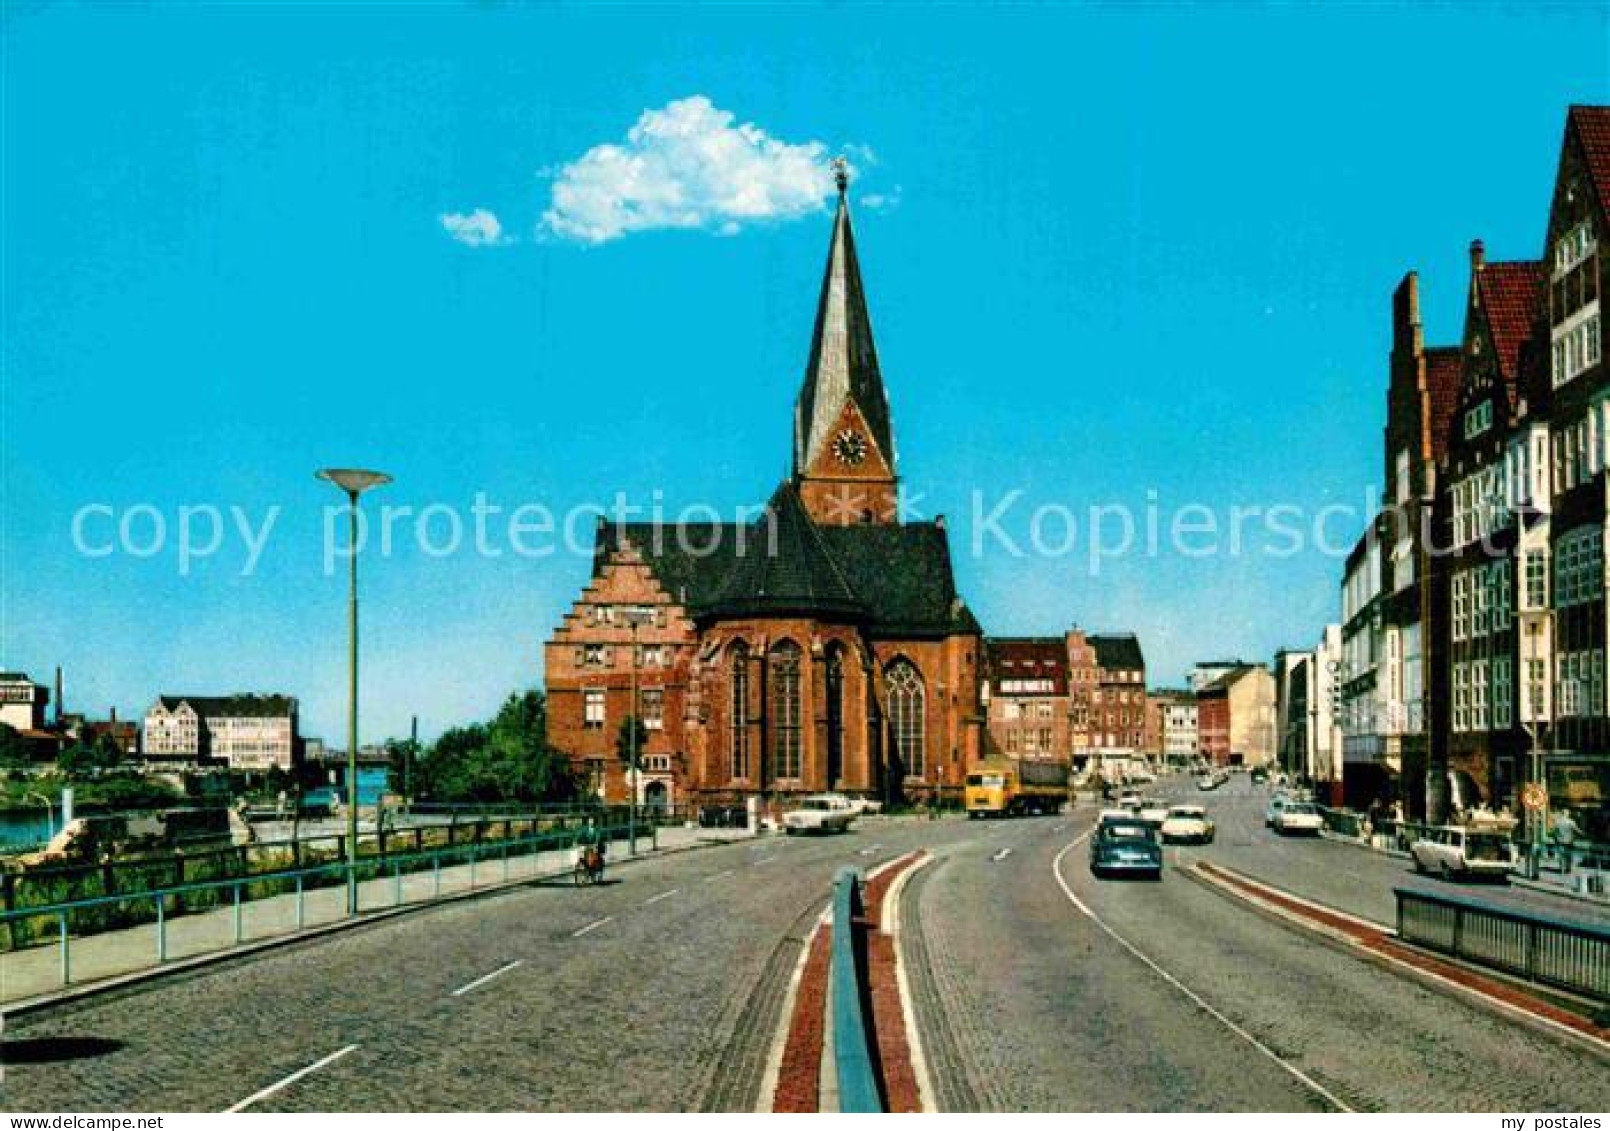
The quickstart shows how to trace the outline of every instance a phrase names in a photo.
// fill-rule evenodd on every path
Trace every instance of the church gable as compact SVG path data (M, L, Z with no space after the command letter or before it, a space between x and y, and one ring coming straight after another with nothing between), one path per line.
M810 465L803 469L805 478L812 479L863 480L884 482L894 480L894 471L855 400L846 400L837 416L825 432L826 439Z

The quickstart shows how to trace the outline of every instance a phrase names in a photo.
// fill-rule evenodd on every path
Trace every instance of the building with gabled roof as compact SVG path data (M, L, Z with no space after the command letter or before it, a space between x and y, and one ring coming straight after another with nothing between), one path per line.
M649 805L769 798L833 789L885 799L958 795L967 768L982 752L981 628L956 589L945 524L900 521L893 423L875 346L842 174L805 376L793 413L793 472L749 521L685 523L600 523L596 534L592 578L545 648L550 737L555 746L590 769L594 789L610 800L629 797L633 778L619 753L620 726L630 715L644 719L648 735L635 777L640 802Z
M143 730L143 756L150 762L184 765L223 764L234 770L260 772L275 768L290 771L301 761L297 699L280 693L238 693L224 696L161 695L146 712Z

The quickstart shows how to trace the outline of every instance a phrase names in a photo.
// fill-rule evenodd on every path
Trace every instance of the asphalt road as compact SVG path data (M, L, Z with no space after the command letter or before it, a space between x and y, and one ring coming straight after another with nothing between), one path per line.
M1261 916L1179 872L1198 853L1217 856L1274 880L1300 873L1326 902L1378 908L1376 860L1360 850L1313 839L1287 841L1262 832L1263 793L1239 784L1207 801L1225 832L1213 848L1171 850L1163 882L1094 880L1081 837L1095 819L1093 808L1068 816L1002 823L988 842L948 845L908 888L904 940L940 1106L957 1110L1603 1110L1610 1106L1610 1074L1602 1058L1441 993Z
M1 1106L9 1110L224 1110L256 1095L251 1110L753 1110L786 985L804 934L827 899L832 876L841 865L874 865L917 843L945 844L985 832L969 823L869 819L843 837L764 839L701 849L614 869L605 887L533 886L432 909L191 975L164 979L123 997L100 999L8 1023Z

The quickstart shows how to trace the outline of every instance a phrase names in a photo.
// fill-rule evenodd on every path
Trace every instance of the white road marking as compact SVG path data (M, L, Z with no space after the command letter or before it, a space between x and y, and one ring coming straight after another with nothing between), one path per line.
M647 906L651 905L678 894L679 889L670 889L651 898L645 901L643 906Z
M259 1101L273 1095L308 1075L335 1062L358 1048L358 1044L351 1044L289 1075L276 1083L262 1089L227 1109L225 1113L237 1113L243 1111Z
M1054 877L1069 901L1101 930L1199 1008L1276 1064L1305 1086L1344 1113L1355 1113L1352 1109L1314 1080L1215 1008L1113 929L1074 893L1062 874L1061 863L1068 853L1088 839L1094 830L1087 830L1061 850L1053 860L1052 867Z
M1008 846L997 851L991 858L991 862L998 862L1004 859L1011 854L1013 850Z
M523 964L523 960L514 960L495 970L460 987L452 992L452 996L460 996L482 985Z
M775 859L775 856L767 856L756 860L752 861L750 866L757 867L765 864Z
M875 844L858 850L858 854L862 856L868 856L873 854L882 848L882 844Z
M818 933L827 922L831 913L831 902L821 912L804 941L786 989L782 1005L779 1025L774 1034L761 1084L757 1113L773 1112L782 1061L791 1027L799 988L805 966Z
M612 921L614 916L606 916L587 925L573 932L572 938L580 937Z
M727 869L704 878L704 882L711 882L733 875L734 869Z

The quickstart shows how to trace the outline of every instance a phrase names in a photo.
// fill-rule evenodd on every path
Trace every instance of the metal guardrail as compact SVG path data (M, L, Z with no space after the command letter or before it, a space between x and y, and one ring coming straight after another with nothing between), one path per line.
M118 904L151 903L155 928L154 956L157 966L168 961L168 923L183 914L203 914L228 906L232 908L232 934L228 944L202 952L227 951L248 941L292 936L306 929L305 900L310 889L345 887L350 866L343 861L318 866L213 880L17 909L0 913L0 928L25 919L55 919L61 987L72 984L71 921L74 913ZM526 838L359 859L354 869L360 896L363 883L391 878L391 900L358 908L358 912L398 907L408 903L428 903L442 895L442 867L469 864L468 891L476 890L476 865L489 860L502 866L497 882L509 882L511 859L573 848L584 836L620 840L630 838L629 823L593 829L579 828L541 834ZM247 893L252 888L288 886L289 890L259 897L268 900L294 895L294 924L289 931L270 932L249 940L244 935L244 907L254 901ZM433 875L430 894L405 901L402 878L428 871ZM188 896L192 904L206 904L188 912L184 907ZM216 902L208 902L208 896L220 896ZM228 891L228 904L220 897Z
M861 878L854 868L844 868L835 877L833 900L833 925L830 980L834 1056L840 1111L846 1113L883 1113L884 1107L871 1055L868 1027L863 1007L864 968L857 955L857 918L862 909Z
M1511 910L1466 897L1396 887L1398 937L1405 941L1533 981L1610 1002L1610 928L1590 923Z

